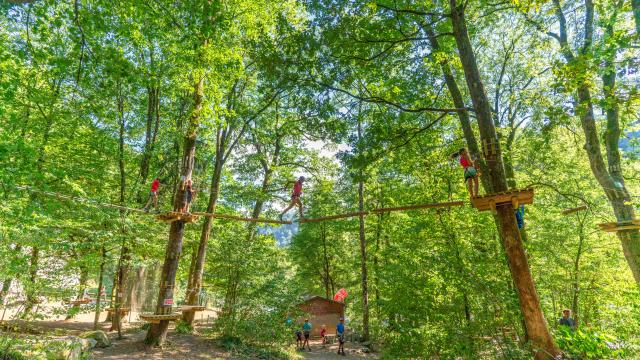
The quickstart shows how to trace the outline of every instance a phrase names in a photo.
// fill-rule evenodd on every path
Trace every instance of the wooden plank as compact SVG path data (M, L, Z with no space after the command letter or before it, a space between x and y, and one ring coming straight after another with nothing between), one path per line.
M581 211L588 209L588 207L587 205L583 205L575 208L565 209L567 210L562 211L562 215L567 215Z
M140 319L147 322L154 323L158 323L161 321L175 321L181 318L183 314L179 313L173 313L171 314L139 314Z
M640 229L640 219L636 219L632 220L619 222L614 222L604 223L598 224L601 230L608 232L614 232L626 230L631 230Z
M121 308L120 307L119 312L123 312L127 313L131 310L128 308ZM113 308L107 308L103 310L110 312L115 312L115 309Z
M182 306L178 309L183 312L196 312L205 311L207 307L203 306L185 305Z
M156 219L158 220L170 223L176 221L183 221L189 223L195 222L199 219L198 215L190 213L174 212L168 212L168 213L156 215Z
M485 211L489 210L494 211L496 207L503 206L509 204L513 206L515 204L521 205L526 204L532 204L534 196L534 188L526 188L528 189L517 190L513 190L471 198L471 202L473 207L480 211Z

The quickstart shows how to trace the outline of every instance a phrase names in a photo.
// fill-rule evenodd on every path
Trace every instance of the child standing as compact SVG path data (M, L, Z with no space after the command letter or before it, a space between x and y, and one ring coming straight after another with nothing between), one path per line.
M344 337L345 331L344 318L341 317L339 322L336 327L336 333L339 341L338 354L342 354L344 356L346 355L344 351L345 335Z
M312 329L312 325L307 318L305 321L303 325L304 341L302 348L304 349L305 344L310 352L310 347L309 342L310 334Z
M464 177L469 193L472 198L478 196L479 187L478 178L478 172L475 166L475 162L471 160L466 149L465 148L461 148L458 153L454 153L451 157L459 157L460 164L464 169Z
M321 328L320 335L322 339L322 344L326 344L326 325L323 324Z
M188 213L189 211L190 204L192 201L194 197L195 191L192 186L192 179L187 179L185 185L183 203L183 207L182 212L184 213Z

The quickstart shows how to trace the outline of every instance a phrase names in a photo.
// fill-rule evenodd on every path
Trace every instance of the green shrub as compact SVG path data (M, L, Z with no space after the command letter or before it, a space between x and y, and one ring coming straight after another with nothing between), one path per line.
M8 349L0 349L0 360L26 360L26 358L22 355L16 351Z
M181 334L190 334L193 332L193 328L189 323L185 321L179 320L176 324L175 331L176 333Z
M592 359L619 358L622 354L615 342L615 338L600 331L592 329L579 329L575 331L571 331L568 327L562 326L554 332L558 346L566 353L564 354L572 359Z

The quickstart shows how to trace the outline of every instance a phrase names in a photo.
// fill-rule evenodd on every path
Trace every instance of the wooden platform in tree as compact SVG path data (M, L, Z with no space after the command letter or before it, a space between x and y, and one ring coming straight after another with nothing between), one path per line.
M498 193L475 197L471 198L471 202L473 207L480 211L494 210L499 206L510 204L515 208L523 204L529 204L533 203L534 193L534 188L528 188L526 189L516 189Z
M128 308L120 308L119 311L121 313L126 314L130 312L130 309ZM106 308L105 311L107 311L111 313L115 312L115 308Z
M170 314L139 314L140 319L147 322L152 323L158 323L161 321L175 321L181 318L183 314L179 313L172 313Z
M183 312L199 312L207 310L205 306L192 305L184 305L179 308L179 310Z
M563 211L562 210L562 215L567 215L582 211L587 209L588 207L587 205L583 205L575 208L567 209Z
M175 212L168 212L168 213L157 215L156 218L158 220L170 223L176 221L181 221L189 223L196 222L200 216L189 213Z
M618 222L603 223L599 224L600 229L606 232L615 232L619 231L628 230L640 229L640 219Z
M65 304L74 305L81 305L88 304L93 300L89 299L79 299L75 300L65 300Z

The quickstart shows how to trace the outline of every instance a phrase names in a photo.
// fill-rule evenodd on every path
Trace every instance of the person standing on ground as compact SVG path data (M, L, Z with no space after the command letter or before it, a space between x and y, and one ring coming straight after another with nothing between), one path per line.
M144 211L148 211L149 206L153 203L153 205L156 211L158 211L158 201L157 192L160 185L160 180L156 177L152 182L149 196L148 200L144 207Z
M309 342L310 334L312 329L312 325L307 318L305 321L303 325L304 338L304 342L302 348L304 349L305 344L310 352L310 347Z
M323 324L321 328L320 335L322 339L322 343L323 345L326 344L326 325Z
M338 338L339 344L338 350L338 354L343 354L341 355L346 356L345 352L344 351L345 335L345 331L344 318L340 318L340 322L337 325L336 330L336 334Z
M299 328L295 330L296 340L296 348L298 349L302 347L303 347L302 332Z
M559 319L559 325L562 326L568 326L572 332L576 330L575 329L576 324L574 319L570 317L572 311L568 309L564 309L562 318Z
M288 182L284 189L286 189L289 184L293 183L294 185L290 203L286 209L282 211L279 217L282 221L284 215L292 208L297 205L299 209L300 218L304 217L303 216L303 205L300 199L302 192L302 186L305 180L306 180L304 176L300 176L297 181L292 181Z

